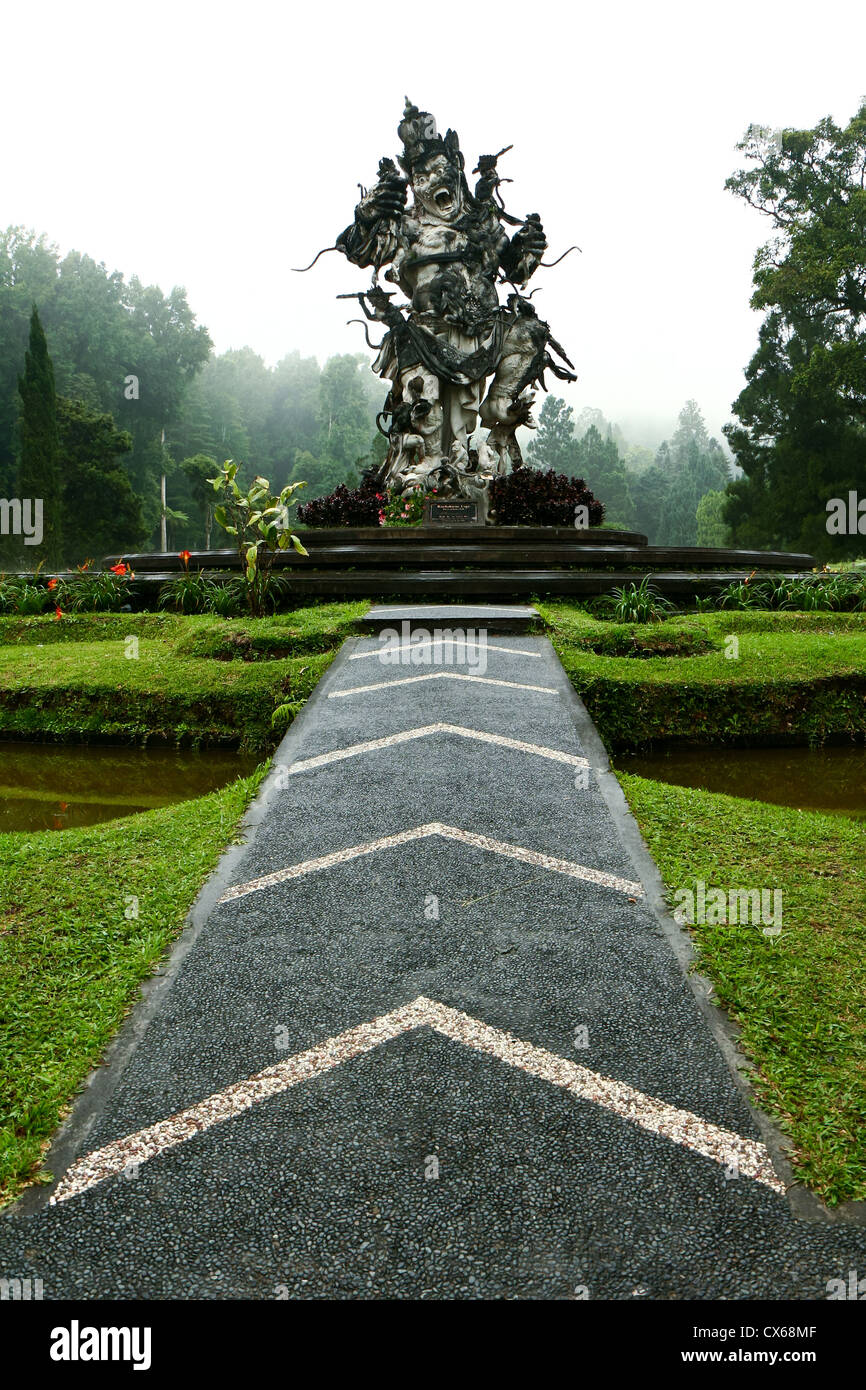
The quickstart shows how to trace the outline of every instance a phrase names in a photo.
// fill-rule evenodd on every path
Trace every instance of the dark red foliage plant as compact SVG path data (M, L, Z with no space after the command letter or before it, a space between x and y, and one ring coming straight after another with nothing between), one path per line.
M577 506L586 506L591 527L600 525L604 515L604 507L586 487L583 479L575 479L551 470L543 471L524 466L515 469L507 475L493 480L490 490L490 505L497 525L541 525L574 526Z

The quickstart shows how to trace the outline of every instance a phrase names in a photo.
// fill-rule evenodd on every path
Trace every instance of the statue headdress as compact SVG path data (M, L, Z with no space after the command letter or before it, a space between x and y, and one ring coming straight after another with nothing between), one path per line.
M406 174L410 176L414 166L437 154L442 154L463 173L464 161L459 145L457 133L449 129L444 138L438 132L435 118L431 113L419 110L407 97L403 117L398 127L398 134L403 144L403 153L399 161Z

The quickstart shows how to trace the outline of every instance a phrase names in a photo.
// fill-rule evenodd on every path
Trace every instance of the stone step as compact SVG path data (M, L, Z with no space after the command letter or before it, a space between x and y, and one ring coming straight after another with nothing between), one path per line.
M423 628L429 631L439 628L484 630L492 634L513 634L529 632L540 617L536 609L528 606L498 606L475 603L464 605L423 605L415 604L372 607L361 621L360 626L365 632L378 633L391 627L403 633L403 623L409 623L409 633Z
M582 569L671 568L683 569L734 567L747 573L763 569L811 570L816 563L810 554L694 547L629 546L576 542L570 537L525 538L521 545L494 543L488 538L481 544L474 535L451 541L427 538L407 530L390 533L383 531L369 539L302 536L310 556L304 557L290 549L275 556L275 567L298 570L403 568L409 570L438 570L448 566L473 566L486 569L519 567L543 570L562 566ZM184 566L179 554L155 552L122 556L135 573L180 572ZM190 552L189 570L239 570L240 562L236 551Z

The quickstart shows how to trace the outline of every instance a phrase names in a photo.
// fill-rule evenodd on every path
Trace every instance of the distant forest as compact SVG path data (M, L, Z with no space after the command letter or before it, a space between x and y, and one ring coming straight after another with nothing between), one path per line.
M527 461L536 468L552 468L571 477L581 477L605 505L605 525L644 533L652 544L676 546L696 544L722 546L729 544L731 534L723 518L727 486L735 473L720 443L709 436L697 402L686 401L670 439L663 442L655 453L645 447L629 445L618 426L607 421L600 410L586 407L574 418L573 409L552 394L544 398L536 430L526 449Z
M56 387L64 562L73 564L122 550L158 545L162 515L161 478L165 475L167 540L172 549L204 547L208 515L206 479L226 457L243 462L247 475L264 474L277 487L304 478L303 500L330 492L339 482L355 478L374 457L383 458L385 441L374 426L385 393L365 354L337 355L321 366L293 351L271 369L249 347L215 355L207 329L198 323L182 289L164 292L113 272L76 251L63 257L43 238L17 227L0 234L0 497L19 496L21 442L19 381L24 371L34 304L45 335ZM5 539L3 562L21 551ZM33 550L22 557L33 563Z

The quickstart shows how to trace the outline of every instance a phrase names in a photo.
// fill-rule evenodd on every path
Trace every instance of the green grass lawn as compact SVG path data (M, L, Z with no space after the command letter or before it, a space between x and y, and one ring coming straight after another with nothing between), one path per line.
M82 830L0 835L0 1204L13 1198L34 1174L44 1150L75 1092L104 1051L137 996L141 981L152 971L180 929L192 901L228 843L265 769L207 796ZM125 916L137 897L138 918Z
M323 605L263 620L228 622L210 617L106 614L64 618L0 619L0 737L82 740L95 737L134 742L153 740L208 744L229 743L257 753L274 746L271 718L277 705L300 706L314 688L367 603Z
M830 1205L866 1197L866 825L843 817L806 812L676 786L620 773L618 777L669 890L694 889L698 878L709 886L781 888L783 896L782 933L766 938L756 926L690 926L698 954L697 967L712 980L717 998L742 1028L741 1045L753 1063L755 1095L793 1141L797 1176Z
M81 1083L103 1054L139 989L181 927L193 899L232 836L264 769L211 795L81 830L0 835L0 1204L13 1198L33 1176L47 1143ZM297 711L368 604L325 604L270 619L240 622L157 614L78 615L55 622L53 618L0 618L0 737L83 739L99 735L120 741L229 742L266 753L278 742L270 721L278 703ZM126 656L129 636L138 638L137 656ZM131 898L138 898L138 917L126 917Z

